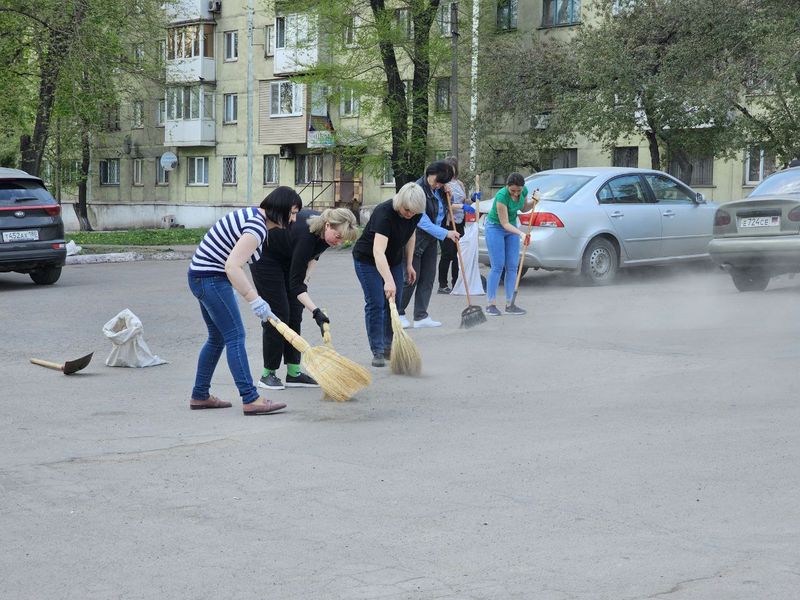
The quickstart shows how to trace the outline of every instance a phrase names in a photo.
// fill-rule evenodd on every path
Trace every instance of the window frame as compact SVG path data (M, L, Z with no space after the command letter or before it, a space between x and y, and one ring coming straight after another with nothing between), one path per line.
M689 156L690 160L693 164L692 175L692 180L687 185L691 187L713 187L714 173L714 163L715 161L713 156ZM666 171L671 176L680 181L680 168L676 160L669 159ZM698 180L701 173L706 177L702 180Z
M498 0L497 4L496 21L495 23L497 31L504 32L516 31L518 27L519 5L518 0ZM504 11L506 14L502 16L501 11Z
M275 24L269 24L265 26L265 31L264 54L265 58L273 57L275 52Z
M99 162L98 176L99 174L99 182L101 186L120 186L120 158L109 158L107 159L101 159ZM115 165L113 169L109 169L111 165ZM110 176L112 172L115 177L111 178Z
M553 153L550 162L550 169L569 168L573 168L577 166L577 148L563 148ZM566 159L566 164L562 166L556 166L555 164L558 159Z
M238 61L238 30L229 30L223 32L224 45L224 62L234 62Z
M614 147L612 151L612 166L626 168L638 168L639 150L639 146L621 146L617 147ZM635 154L635 164L627 164L628 159L633 158L632 154ZM624 160L617 160L621 158Z
M159 98L156 109L156 127L164 127L165 125L167 114L167 105L166 98Z
M391 155L388 154L384 156L384 160L382 172L382 186L390 186L394 187L396 184L396 182L393 170ZM391 173L391 180L386 176Z
M144 185L143 180L143 158L133 158L131 165L131 176L132 186L136 187L140 187Z
M358 20L358 15L355 13L351 13L347 15L348 20L343 29L343 46L346 48L357 48L358 46L357 40Z
M299 84L295 83L290 80L279 80L270 82L270 118L282 118L303 116L304 110L305 89L303 84ZM288 113L281 112L283 95L280 90L286 85L291 86L292 94L292 112ZM279 112L274 112L276 104ZM278 95L274 94L276 89L278 90Z
M222 156L222 185L232 187L238 185L237 169L238 165L237 156Z
M296 185L322 182L324 177L324 154L320 153L309 153L307 154L297 154L295 160L295 183ZM312 167L314 172L309 176ZM310 164L312 160L313 158L313 165ZM301 174L303 178L300 178Z
M223 94L223 124L236 124L238 121L238 94L234 93Z
M209 184L209 157L205 156L189 156L187 159L187 186L192 187L207 187ZM197 169L198 161L202 161L203 166L202 173L204 179L198 181L197 174Z
M132 102L131 129L143 129L145 125L144 114L144 101L140 100L136 100Z
M752 146L745 150L743 178L743 185L748 186L756 186L761 183L764 179L779 169L775 156L768 154L761 146ZM759 155L758 173L759 179L751 179L751 167L754 151L757 151ZM765 159L771 159L772 169L768 171L765 168Z
M279 154L265 154L263 158L263 165L262 180L264 186L268 186L279 185L280 175L280 169ZM274 175L274 180L267 179L268 171L268 163L272 163L272 175Z
M169 186L169 174L171 172L165 169L161 166L161 161L160 157L156 157L156 171L155 186Z
M452 99L451 88L451 77L440 77L436 79L434 108L436 112L446 113L451 111L451 103ZM446 91L446 102L443 102L443 98Z
M343 87L340 93L341 94L340 103L340 117L350 118L359 116L359 96L353 88L349 87ZM346 109L349 101L349 110Z
M548 28L570 26L580 24L582 7L581 0L543 0L542 7L542 28ZM559 13L567 12L566 18L562 21ZM566 11L562 11L562 7L566 5L570 7Z
M403 40L410 41L414 40L414 24L410 8L406 7L402 7L397 9L396 7L394 17L395 25L398 30L403 30Z

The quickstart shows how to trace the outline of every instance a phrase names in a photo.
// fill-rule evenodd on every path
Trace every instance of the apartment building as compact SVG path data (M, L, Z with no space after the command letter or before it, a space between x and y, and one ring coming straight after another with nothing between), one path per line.
M289 80L318 62L335 59L324 39L308 40L308 31L315 31L314 14L292 14L291 3L279 4L278 14L271 14L257 4L254 20L253 64L254 86L252 123L247 118L248 26L245 5L227 0L182 0L171 6L165 38L157 43L165 65L165 89L147 88L110 119L111 130L100 138L94 150L89 196L92 222L101 228L155 226L168 214L187 227L208 225L233 207L258 202L279 184L295 187L308 207L347 206L356 197L367 207L393 195L395 186L388 160L382 174L347 167L333 150L333 131L345 127L368 153L386 155L390 140L370 141L370 120L359 116L359 97L349 94L332 103L325 88ZM516 31L542 37L571 35L590 9L587 0L500 0L496 3L482 3L481 21L494 36ZM742 197L775 167L773 160L754 149L737 161L716 160L713 156L696 156L692 185L710 200L723 201ZM613 165L649 167L649 151L644 138L623 143L610 153L584 139L554 156L552 167ZM430 106L435 115L429 141L430 158L450 155L450 132L446 117L451 102L449 73L437 73ZM440 35L448 35L449 2L443 2L438 26ZM501 186L506 173L485 173L482 178L496 189ZM471 13L471 1L462 0L459 12L467 22ZM248 180L248 130L252 138L252 177ZM464 115L469 113L469 89L460 95ZM459 151L465 163L469 149L466 135ZM469 53L467 39L462 41L463 52ZM459 80L469 82L466 71Z

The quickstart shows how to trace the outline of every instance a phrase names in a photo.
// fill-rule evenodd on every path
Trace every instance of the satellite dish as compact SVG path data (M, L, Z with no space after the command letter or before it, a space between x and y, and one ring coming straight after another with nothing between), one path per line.
M170 171L176 168L178 164L178 158L174 153L170 152L166 152L161 156L160 160L160 164L162 168L166 171Z

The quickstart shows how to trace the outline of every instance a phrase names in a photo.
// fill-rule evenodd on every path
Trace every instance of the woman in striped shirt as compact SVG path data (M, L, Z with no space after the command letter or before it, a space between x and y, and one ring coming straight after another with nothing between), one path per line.
M224 348L226 353L228 365L243 402L244 415L262 415L282 409L287 405L261 398L253 382L245 348L245 332L234 289L249 303L254 314L263 322L273 315L268 303L260 297L244 272L244 265L259 260L269 229L287 226L301 204L300 196L290 188L281 186L268 195L258 207L246 207L230 212L218 221L205 235L193 256L188 274L189 288L200 303L202 315L208 329L208 337L200 352L194 386L190 401L190 409L228 408L232 405L210 394L211 379Z

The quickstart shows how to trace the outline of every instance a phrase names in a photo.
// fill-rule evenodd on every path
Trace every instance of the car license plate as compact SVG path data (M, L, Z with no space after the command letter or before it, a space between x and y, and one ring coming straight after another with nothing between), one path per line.
M769 227L778 226L780 223L780 216L767 216L765 217L754 217L740 218L739 222L739 226L743 228L752 227Z
M3 232L3 241L6 242L31 241L35 241L39 240L39 232L36 230L31 230L27 231L13 231Z

